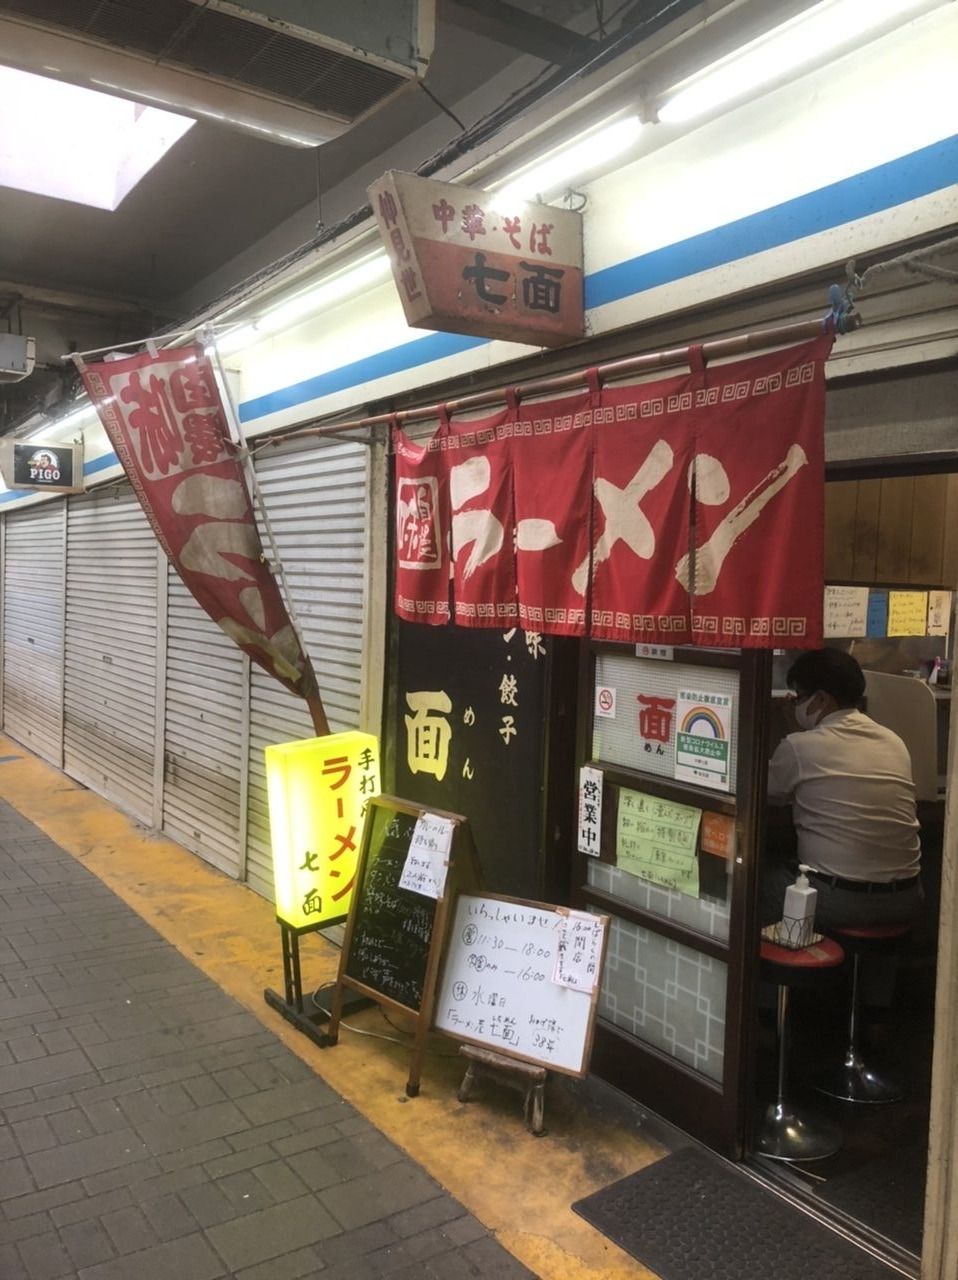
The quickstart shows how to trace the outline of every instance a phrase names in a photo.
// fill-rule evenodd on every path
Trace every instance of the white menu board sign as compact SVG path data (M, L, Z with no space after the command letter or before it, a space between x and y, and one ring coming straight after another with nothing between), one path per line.
M578 1076L587 1071L609 917L597 916L597 955L591 951L591 938L585 926L560 970L577 985L555 981L561 946L568 945L570 912L565 908L498 897L461 894L458 899L436 1003L435 1028L461 1041L481 1045L502 1054ZM586 979L593 981L593 990L579 985Z

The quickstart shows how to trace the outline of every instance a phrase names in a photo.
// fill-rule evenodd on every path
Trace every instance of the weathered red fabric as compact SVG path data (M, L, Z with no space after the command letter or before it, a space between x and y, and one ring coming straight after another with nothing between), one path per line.
M816 648L822 644L824 529L824 366L834 339L829 335L806 344L705 371L696 390L695 413L696 486L693 556L679 567L679 578L692 587L692 624L695 643L728 647Z
M511 450L516 524L516 553L519 624L527 631L563 635L586 635L586 595L589 569L592 468L592 411L589 397L571 398L522 406L518 410Z
M509 629L517 624L518 612L514 543L515 533L511 447L513 426L508 410L485 419L452 423L448 429L448 448L444 454L448 466L452 537L454 615L459 626Z
M428 440L415 443L396 427L393 432L396 525L395 612L408 621L437 625L450 620L450 519L448 470L441 449L447 438L443 427Z
M83 381L108 436L161 546L191 593L208 615L255 661L291 691L307 700L316 699L317 688L312 666L295 633L280 592L265 559L243 470L230 437L212 367L200 345L82 366Z
M594 429L595 463L591 630L593 637L621 642L678 645L692 643L689 594L675 577L675 566L689 548L691 503L688 478L693 446L691 415L693 391L689 374L632 387L604 390Z
M727 647L817 647L822 639L824 462L824 365L834 338L827 334L809 344L708 369L693 348L690 373L633 386L598 390L595 378L587 393L518 408L510 395L504 413L451 428L435 460L448 476L453 552L453 616L460 625L507 628L516 625L546 634L588 635L616 642ZM400 616L431 620L429 600L404 607Z

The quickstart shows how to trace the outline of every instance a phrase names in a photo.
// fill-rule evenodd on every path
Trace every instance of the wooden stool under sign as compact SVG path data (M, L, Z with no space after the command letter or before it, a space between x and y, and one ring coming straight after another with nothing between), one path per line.
M540 1136L544 1131L544 1115L545 1085L549 1074L546 1068L507 1057L488 1049L465 1044L460 1046L459 1052L469 1064L457 1094L458 1100L463 1103L469 1100L476 1079L488 1078L524 1093L523 1113L526 1125L535 1136Z

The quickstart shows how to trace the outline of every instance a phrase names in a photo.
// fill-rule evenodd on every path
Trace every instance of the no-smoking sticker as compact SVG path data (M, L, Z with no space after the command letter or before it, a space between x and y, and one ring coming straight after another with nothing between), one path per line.
M595 715L604 718L614 718L616 713L616 692L615 688L604 686L597 686L595 693Z

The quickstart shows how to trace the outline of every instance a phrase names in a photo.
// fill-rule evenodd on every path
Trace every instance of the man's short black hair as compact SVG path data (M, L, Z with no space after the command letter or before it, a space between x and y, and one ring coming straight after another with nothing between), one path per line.
M787 686L800 695L809 695L819 691L830 694L841 708L850 708L858 706L865 692L865 677L857 660L850 654L834 648L806 651L792 664L787 675Z

